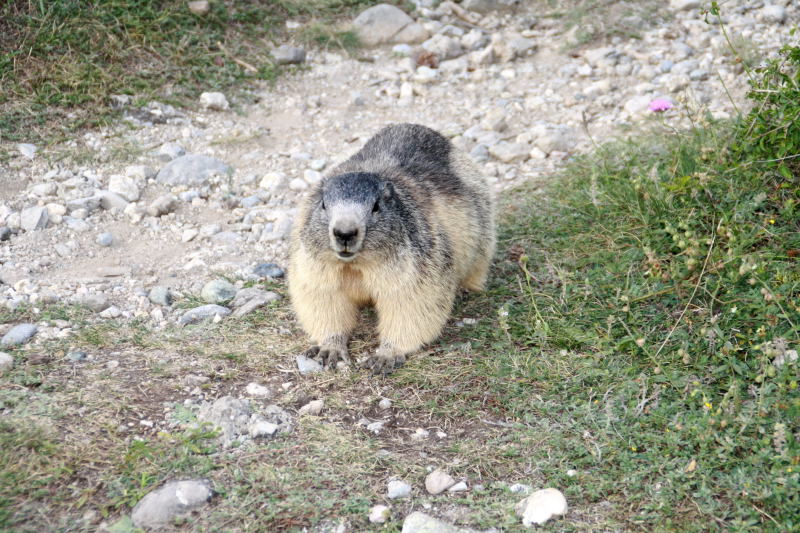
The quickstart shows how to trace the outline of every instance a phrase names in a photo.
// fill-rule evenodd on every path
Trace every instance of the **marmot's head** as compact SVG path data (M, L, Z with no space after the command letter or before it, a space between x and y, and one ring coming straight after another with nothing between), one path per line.
M338 175L324 180L312 194L310 211L306 227L306 236L317 249L330 249L337 259L346 262L352 261L361 254L379 250L384 250L399 238L398 231L400 227L399 209L400 201L391 183L374 173L354 172Z

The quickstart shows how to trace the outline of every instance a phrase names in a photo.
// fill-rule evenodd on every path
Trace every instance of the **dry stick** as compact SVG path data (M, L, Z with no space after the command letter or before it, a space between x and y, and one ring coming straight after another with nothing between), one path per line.
M241 66L250 72L257 73L258 69L252 65L244 61L237 58L229 51L225 48L221 41L217 41L217 46L232 60L237 64Z
M716 230L712 235L712 241L703 264L703 266L694 289L681 314L664 340L654 356L656 359L664 347L669 340L683 318L699 288L706 270L707 265L715 243L716 235Z

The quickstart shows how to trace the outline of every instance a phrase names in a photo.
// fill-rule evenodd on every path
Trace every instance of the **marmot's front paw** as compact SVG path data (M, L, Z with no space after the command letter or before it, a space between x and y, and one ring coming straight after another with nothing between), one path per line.
M382 351L380 349L373 354L369 356L363 364L363 367L370 370L375 375L381 374L388 375L397 368L401 367L405 363L406 359L405 355L401 353Z
M349 364L350 360L347 348L337 345L326 345L324 344L320 346L313 346L304 352L304 355L319 362L328 368L335 368L338 362L342 361Z

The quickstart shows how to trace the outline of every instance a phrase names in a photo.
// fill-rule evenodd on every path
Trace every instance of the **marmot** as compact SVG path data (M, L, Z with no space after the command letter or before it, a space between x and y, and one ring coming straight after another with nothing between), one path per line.
M496 244L494 199L490 186L471 161L438 132L421 125L403 124L386 127L368 141L360 151L336 168L310 191L300 207L292 234L288 282L292 304L301 325L315 343L305 354L333 367L339 360L349 361L347 344L361 306L373 305L377 311L380 346L363 364L375 373L387 374L404 363L406 356L437 337L447 321L459 286L475 292L483 288Z

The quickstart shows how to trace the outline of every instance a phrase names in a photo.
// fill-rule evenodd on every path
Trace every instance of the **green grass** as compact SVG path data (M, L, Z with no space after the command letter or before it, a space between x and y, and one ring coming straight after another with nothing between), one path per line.
M212 1L210 12L202 16L191 13L183 0L61 0L50 2L13 0L0 6L0 130L1 140L35 142L54 140L53 124L59 124L61 136L77 129L106 123L114 116L109 97L114 94L134 95L139 105L154 98L187 105L202 91L223 90L249 80L273 80L279 71L268 51L285 36L283 22L290 17L310 23L301 30L301 39L319 45L352 48L358 45L353 33L335 27L337 20L376 2L369 0L281 0L268 2L234 1Z

